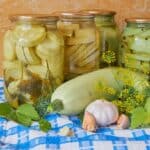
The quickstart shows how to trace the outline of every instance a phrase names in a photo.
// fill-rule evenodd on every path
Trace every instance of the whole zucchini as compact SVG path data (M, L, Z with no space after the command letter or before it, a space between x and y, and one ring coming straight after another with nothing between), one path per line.
M106 94L104 90L101 90L101 85L104 87L109 87L114 89L118 91L119 90L127 83L125 82L132 82L132 86L136 88L138 90L142 92L143 89L149 84L147 81L146 76L142 74L138 74L135 72L131 71L127 69L119 68L115 67L117 68L106 68L79 76L69 81L68 81L57 88L52 95L51 102L56 111L62 114L69 115L77 114L84 110L85 107L94 100L100 98L104 98L110 100L112 99L112 95Z

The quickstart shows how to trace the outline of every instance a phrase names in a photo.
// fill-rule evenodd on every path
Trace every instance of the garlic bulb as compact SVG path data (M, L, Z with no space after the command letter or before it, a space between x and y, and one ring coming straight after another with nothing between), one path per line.
M118 118L118 114L119 115L117 107L112 103L102 99L98 100L97 100L93 102L88 105L85 111L86 111L92 114L95 118L96 122L98 126L106 126L116 122Z

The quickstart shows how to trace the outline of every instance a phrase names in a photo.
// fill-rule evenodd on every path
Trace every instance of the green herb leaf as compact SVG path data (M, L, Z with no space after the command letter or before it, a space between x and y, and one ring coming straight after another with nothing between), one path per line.
M51 125L47 120L43 119L42 118L39 122L40 128L42 131L47 132L49 132L47 131L51 129Z
M7 118L10 113L11 113L13 109L12 108L9 104L10 103L4 102L6 103L0 103L0 116L5 117Z
M45 117L43 116L47 115L48 111L47 113L47 108L50 103L51 99L52 92L50 91L52 90L48 90L46 93L38 98L37 101L34 106L36 110L40 116L41 117ZM44 90L43 93L46 89L45 90L46 87L42 90Z
M147 98L145 106L145 110L150 114L150 97L148 98Z
M16 111L15 110L11 111L7 116L7 119L12 120L16 122L19 122L17 120Z
M17 122L18 122L26 126L31 126L32 122L32 119L29 117L25 115L20 113L16 113L17 118Z
M143 124L144 126L147 122L147 116L148 118L147 113L143 107L137 107L139 108L135 108L132 113L131 118L131 128L135 128L142 127Z
M30 104L22 104L24 105L20 105L17 109L16 112L17 114L21 114L27 117L28 118L30 118L32 120L39 120L40 118L37 112L34 107Z
M48 106L48 110L52 110L56 112L59 112L64 109L64 106L61 100L57 99L55 100ZM49 107L50 107L50 108L49 109Z

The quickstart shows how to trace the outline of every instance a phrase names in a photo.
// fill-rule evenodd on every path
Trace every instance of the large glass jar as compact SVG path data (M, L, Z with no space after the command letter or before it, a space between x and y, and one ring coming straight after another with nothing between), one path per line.
M8 101L13 107L17 107L19 104L26 103L35 103L39 98L50 95L50 94L57 86L63 82L63 74L64 50L64 46L63 39L57 30L56 25L58 18L53 16L46 17L42 16L26 16L14 16L10 18L14 23L14 27L6 32L4 36L3 46L4 54L4 75L5 87L4 85L5 96Z
M61 32L64 38L65 46L65 80L67 80L82 74L93 71L99 68L99 51L98 47L99 43L99 37L98 39L99 34L96 30L95 24L94 21L94 16L92 15L80 13L61 13L60 18L60 20L58 24L58 28Z
M100 54L100 60L99 58L100 64L100 68L111 66L115 66L118 65L118 57L119 39L119 30L116 25L114 17L116 13L117 12L105 10L100 10L96 9L94 10L83 10L83 12L88 12L86 13L93 14L95 16L95 20L96 26L100 33L100 48L99 46Z
M122 34L122 37L120 47L120 53L121 51L120 58L120 62L122 66L133 69L134 70L142 72L146 74L150 75L150 19L126 19L126 22L127 24Z

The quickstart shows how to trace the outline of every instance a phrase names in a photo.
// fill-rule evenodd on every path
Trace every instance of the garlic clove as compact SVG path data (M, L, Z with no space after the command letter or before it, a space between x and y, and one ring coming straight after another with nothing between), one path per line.
M118 121L117 122L117 128L122 129L126 129L130 126L130 122L128 116L124 115L126 114L121 114L119 117Z
M90 132L92 132L96 131L96 121L94 116L90 113L86 111L84 115L83 124L82 123L82 128Z
M75 134L73 132L69 127L65 126L64 127L60 129L58 134L61 136L73 136Z

